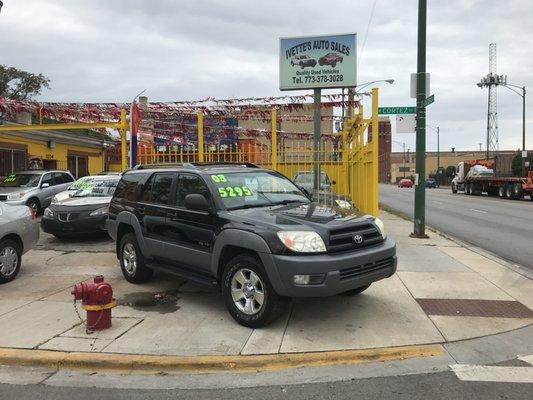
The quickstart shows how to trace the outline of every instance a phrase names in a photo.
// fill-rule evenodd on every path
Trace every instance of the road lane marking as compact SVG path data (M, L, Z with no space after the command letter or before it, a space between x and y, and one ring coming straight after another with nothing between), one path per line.
M475 212L482 213L489 213L486 211L477 209L473 209L471 208L470 210Z
M533 367L514 367L492 366L468 365L458 364L450 366L452 370L460 380L465 381L505 382L514 383L533 383Z

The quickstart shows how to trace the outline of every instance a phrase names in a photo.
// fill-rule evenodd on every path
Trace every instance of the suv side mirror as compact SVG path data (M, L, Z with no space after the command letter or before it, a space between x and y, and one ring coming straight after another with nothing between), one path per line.
M198 211L203 211L207 212L209 208L209 205L207 199L201 194L190 194L185 196L184 202L187 209Z
M48 183L42 183L41 186L41 188L46 188L50 186L50 184Z

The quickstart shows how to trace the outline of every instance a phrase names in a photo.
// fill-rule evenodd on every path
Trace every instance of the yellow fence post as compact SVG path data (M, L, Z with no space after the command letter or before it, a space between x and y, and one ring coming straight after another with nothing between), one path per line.
M379 167L378 163L379 141L379 129L378 106L378 88L373 88L372 91L372 144L371 181L371 200L370 209L372 215L377 216L379 212L379 208L378 204L379 200L378 185L378 175Z
M271 113L271 166L273 170L277 170L277 110L274 108L272 108Z
M198 154L199 162L204 162L204 142L203 121L203 114L200 110L197 114L197 118L198 140Z
M127 119L127 114L125 109L121 109L120 116L120 122L119 120L120 125L119 130L121 141L121 167L124 172L128 167L127 141L127 132L129 125Z

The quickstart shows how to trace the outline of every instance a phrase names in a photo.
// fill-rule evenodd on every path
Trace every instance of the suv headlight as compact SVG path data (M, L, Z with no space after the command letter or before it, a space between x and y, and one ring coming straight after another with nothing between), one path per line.
M47 207L44 211L43 216L49 218L54 218L54 212L48 208Z
M93 211L88 215L92 216L98 216L108 214L109 208L107 205L106 207L104 207L97 209Z
M378 228L384 240L387 236L387 235L383 221L378 218L376 218L375 217L374 222Z
M57 204L59 202L57 196L54 196L51 201L51 204Z
M311 231L279 231L277 234L282 243L289 249L296 252L325 252L326 248L321 236L317 232Z
M10 200L17 200L23 197L27 193L25 192L18 192L9 194L8 195L7 199Z

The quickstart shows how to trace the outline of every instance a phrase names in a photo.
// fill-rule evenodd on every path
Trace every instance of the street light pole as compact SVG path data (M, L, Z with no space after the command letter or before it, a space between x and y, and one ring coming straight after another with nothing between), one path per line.
M526 151L525 132L525 115L526 93L526 86L520 86L512 84L505 83L501 85L515 93L521 97L522 97L522 151L524 152ZM525 159L526 158L522 157L522 176L525 176ZM514 89L513 88L521 89L522 94Z
M427 238L425 231L425 164L426 142L425 122L426 114L425 104L426 96L426 34L427 0L419 0L418 5L418 26L417 67L416 130L416 174L417 178L415 184L414 230L411 236L417 238Z
M525 138L525 113L526 93L526 89L524 85L522 88L523 111L522 116L523 123L522 132L522 151L524 152L526 151ZM526 158L522 157L522 176L526 176L525 167L525 159Z

